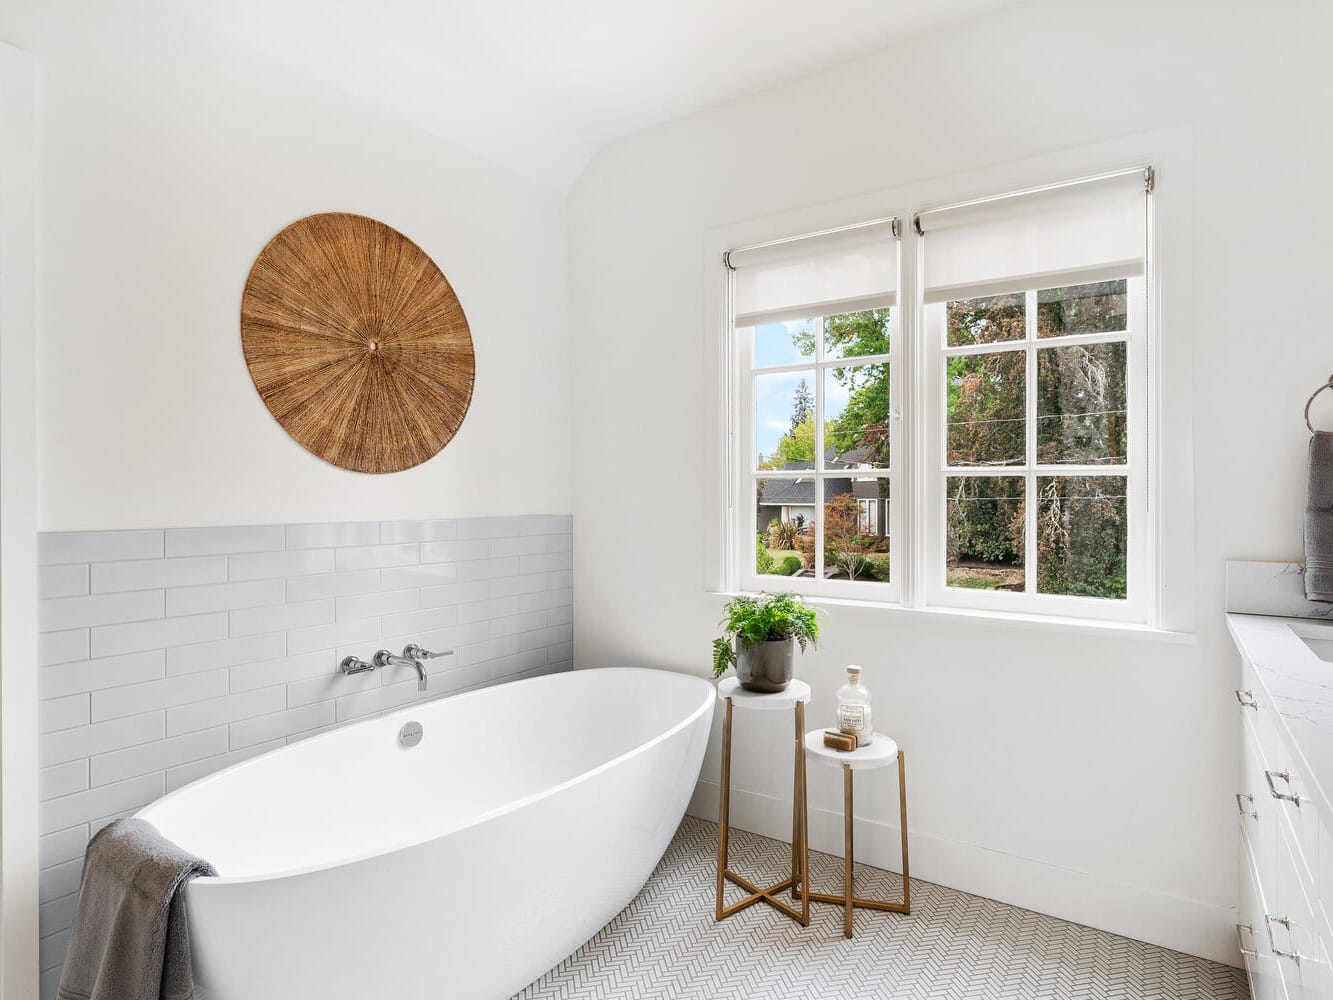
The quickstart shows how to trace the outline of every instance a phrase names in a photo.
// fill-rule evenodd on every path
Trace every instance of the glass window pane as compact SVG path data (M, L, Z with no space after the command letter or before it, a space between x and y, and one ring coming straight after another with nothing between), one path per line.
M890 367L887 363L829 368L824 371L824 389L825 441L832 456L828 468L888 468L890 459Z
M787 576L811 576L814 546L813 537L815 484L813 476L798 478L767 478L758 480L755 487L756 519L755 572L760 575Z
M814 318L781 322L764 323L754 327L754 368L765 368L798 364L814 358L815 348L815 328L818 321Z
M1026 334L1025 293L1020 292L948 302L946 312L948 346L963 346L1025 339Z
M948 418L947 463L953 466L1003 465L1022 464L1025 460L1025 432L1026 354L1022 350L948 358L946 371Z
M1115 343L1040 349L1037 353L1037 457L1041 464L1125 464L1127 460L1126 343Z
M1042 477L1038 479L1037 572L1039 593L1117 599L1126 599L1127 519L1127 481L1125 477L1105 476L1082 477Z
M832 316L824 318L824 343L825 357L829 359L859 357L888 354L890 350L891 309L884 308Z
M813 469L815 442L815 377L813 369L807 371L760 374L753 377L754 395L754 443L756 469Z
M1024 554L1025 478L1013 476L947 477L946 516L947 535L946 585L950 587L1023 592L1025 588Z
M889 523L890 481L886 478L861 477L857 478L826 477L825 482L825 502L822 529L824 533L824 578L868 582L886 582L890 581Z
M1039 290L1037 313L1038 336L1042 338L1085 333L1119 332L1127 330L1127 280L1121 279L1109 281Z

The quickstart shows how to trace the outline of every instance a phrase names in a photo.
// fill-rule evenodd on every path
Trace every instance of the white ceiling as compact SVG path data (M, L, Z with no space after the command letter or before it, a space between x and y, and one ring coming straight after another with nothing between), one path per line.
M1013 0L611 0L226 0L184 0L183 7L212 27L235 36L307 74L347 90L545 185L567 188L598 149L621 136L838 63L1002 5Z

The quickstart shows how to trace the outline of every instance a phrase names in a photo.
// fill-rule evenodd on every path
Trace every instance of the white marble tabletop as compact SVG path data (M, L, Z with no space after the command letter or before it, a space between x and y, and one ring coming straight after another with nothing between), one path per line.
M805 682L793 679L782 692L772 693L762 693L749 691L740 687L739 680L733 675L720 681L716 687L719 700L731 699L734 707L740 709L781 710L792 709L798 701L808 703L811 699L811 687Z
M823 742L824 728L806 732L804 739L806 753L820 762L834 766L846 765L855 770L866 770L887 766L897 762L898 746L895 741L881 733L876 732L870 744L852 751L839 751L825 746Z
M1305 640L1309 638L1324 655L1333 658L1333 625L1329 622L1234 613L1227 615L1228 628L1241 653L1250 661L1269 701L1288 733L1284 736L1304 759L1303 772L1308 775L1327 815L1332 813L1330 794L1333 790L1333 663L1320 658Z

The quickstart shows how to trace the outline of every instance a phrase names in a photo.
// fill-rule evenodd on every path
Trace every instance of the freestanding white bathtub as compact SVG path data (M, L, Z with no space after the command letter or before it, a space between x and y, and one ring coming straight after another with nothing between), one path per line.
M656 670L605 669L569 672L507 684L408 708L295 744L206 777L159 800L138 813L176 843L213 863L220 877L194 880L185 890L196 984L206 1000L367 1000L384 996L460 1000L507 997L564 959L620 911L642 887L679 824L700 770L716 695L702 678ZM419 722L423 736L413 748L400 744L400 728Z

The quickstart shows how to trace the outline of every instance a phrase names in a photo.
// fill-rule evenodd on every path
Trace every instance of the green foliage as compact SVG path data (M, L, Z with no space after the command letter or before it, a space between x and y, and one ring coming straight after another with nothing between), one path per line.
M736 654L733 640L725 637L714 638L712 645L713 653L713 672L715 677L719 677L736 663Z
M808 417L780 439L772 457L763 464L767 468L780 469L787 463L813 462L815 455L815 427L813 417Z
M826 438L839 455L863 447L869 449L869 460L881 465L889 462L890 406L890 370L887 364L874 365L832 369L833 378L850 392L847 404L836 421L832 421L826 431ZM874 309L824 318L823 332L826 355L850 358L888 354L890 350L890 309ZM802 350L806 344L813 353L813 333L806 333Z
M790 555L785 557L779 567L775 572L781 575L788 576L792 576L802 568L802 559L798 556Z
M772 555L764 545L762 536L757 536L756 543L756 572L759 574L767 574L772 573L775 564Z
M1021 477L951 477L947 506L950 585L1021 590L1025 559L1036 559L1037 593L1120 599L1126 596L1126 502L1123 476L1046 476L1037 480L1036 511L1029 510ZM1050 339L1073 333L1115 332L1125 329L1127 296L1124 280L1038 290L1035 323L1044 348L1037 352L1035 447L1040 464L1123 464L1127 451L1127 358L1123 344L1079 345ZM1026 351L1008 351L952 357L947 361L948 461L953 466L1023 465L1028 448ZM1027 331L1025 295L1016 293L950 302L946 308L948 345L1010 343L1018 348ZM1027 517L1036 520L1036 552L1025 553Z
M890 309L884 308L825 317L822 330L827 357L864 357L890 353ZM793 342L804 355L813 357L815 353L815 332L809 328L793 334Z
M770 549L785 550L795 549L795 539L799 531L795 522L778 519L770 523L767 530L767 544Z
M833 378L850 392L848 403L837 420L828 422L825 428L825 440L839 454L863 447L869 448L871 461L882 464L888 461L889 444L890 372L887 364L832 369ZM822 330L802 329L792 335L793 344L806 356L814 356L817 336L822 335L829 356L852 358L886 354L890 351L889 309L876 309L824 318ZM808 384L803 378L796 389L790 431L779 442L766 467L779 468L788 463L813 462L815 457L814 399Z
M817 645L820 631L817 609L809 607L795 594L784 593L753 596L745 595L736 597L725 606L721 625L724 635L713 640L713 670L715 676L721 676L736 660L735 643L747 648L768 641L795 639L803 652L811 645Z

